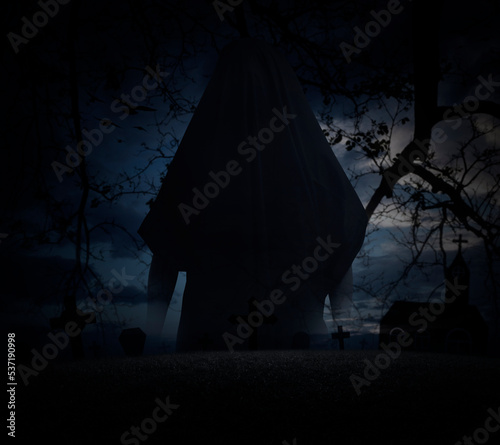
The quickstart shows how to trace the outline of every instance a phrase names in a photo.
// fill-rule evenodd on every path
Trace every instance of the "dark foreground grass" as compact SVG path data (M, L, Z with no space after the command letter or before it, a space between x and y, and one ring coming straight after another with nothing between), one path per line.
M378 351L281 351L276 352L220 353L201 353L93 360L55 365L32 377L28 386L18 385L17 441L24 439L36 444L46 440L52 444L120 444L122 435L134 425L140 427L144 420L152 417L158 399L179 405L164 422L158 423L154 432L141 440L131 434L125 437L124 444L239 444L282 445L285 441L299 445L366 444L455 444L465 435L470 435L489 418L488 407L498 412L500 408L500 359L405 353L391 363L370 386L364 386L358 396L350 381L351 374L363 375L366 359L374 361ZM490 434L489 444L500 444L500 432ZM154 429L154 424L146 420L146 430Z

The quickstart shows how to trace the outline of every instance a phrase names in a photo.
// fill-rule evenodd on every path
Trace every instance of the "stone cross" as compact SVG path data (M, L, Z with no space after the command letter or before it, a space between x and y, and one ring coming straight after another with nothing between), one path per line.
M340 341L339 342L339 348L340 350L344 350L344 338L350 338L350 332L344 332L342 326L338 326L338 332L336 333L332 333L332 339Z

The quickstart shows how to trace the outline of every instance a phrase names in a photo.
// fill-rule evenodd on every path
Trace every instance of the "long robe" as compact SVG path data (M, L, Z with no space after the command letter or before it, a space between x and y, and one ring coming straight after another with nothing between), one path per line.
M200 349L200 345L214 349L228 348L227 332L239 338L233 349L246 349L258 334L258 348L290 348L297 333L316 334L326 333L323 311L326 294L338 287L363 243L367 220L362 204L327 142L293 71L282 54L268 43L249 39L241 39L230 44L222 51L216 68L181 142L156 199L138 232L155 255L161 257L176 270L188 271L177 341L177 351ZM252 340L241 334L244 330L236 320L238 316L245 318L255 305L249 307L249 299L266 302L277 288L285 295L262 324L255 315Z

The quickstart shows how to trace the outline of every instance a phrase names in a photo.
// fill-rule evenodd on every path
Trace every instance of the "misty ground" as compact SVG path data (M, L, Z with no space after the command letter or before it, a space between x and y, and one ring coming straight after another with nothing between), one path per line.
M362 377L368 359L374 361L380 351L293 351L267 352L174 354L131 358L98 359L52 365L30 380L29 387L18 384L17 438L29 435L30 440L47 440L53 444L120 444L122 435L134 425L138 426L154 412L157 397L164 402L169 395L170 404L179 405L164 422L156 423L156 430L144 442L131 435L126 436L127 443L166 444L287 444L319 444L454 444L484 425L490 407L497 413L500 408L500 359L446 355L406 353L391 362L370 385L362 387L358 396L350 380L352 373ZM490 443L500 443L500 431L491 434ZM146 429L154 427L146 422Z

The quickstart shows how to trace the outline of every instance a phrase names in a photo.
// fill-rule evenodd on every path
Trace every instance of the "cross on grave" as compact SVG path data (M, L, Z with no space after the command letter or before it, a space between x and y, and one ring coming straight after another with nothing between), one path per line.
M64 309L60 317L56 317L49 320L51 329L59 329L66 330L70 322L76 323L79 329L78 335L69 335L69 339L72 352L74 358L82 358L85 356L82 338L82 331L86 325L96 323L96 315L92 312L84 313L77 309L75 296L64 296ZM77 330L76 328L70 329L73 331Z
M339 331L336 333L332 333L332 339L340 341L339 342L339 348L340 350L344 350L344 338L350 338L350 332L344 332L342 326L338 326L337 330Z
M258 300L254 298L250 298L248 301L248 314L244 315L231 315L228 319L229 322L233 324L237 324L238 322L237 318L242 317L249 326L253 330L249 338L248 349L251 350L258 350L258 338L257 327L252 327L248 322L248 317L251 312L257 311L262 315L264 324L274 324L277 320L276 316L273 313L269 316L264 316L257 308L253 303Z
M461 253L462 244L464 243L468 243L468 241L462 239L462 235L460 234L458 239L451 240L454 242L458 244L459 246L459 253Z

